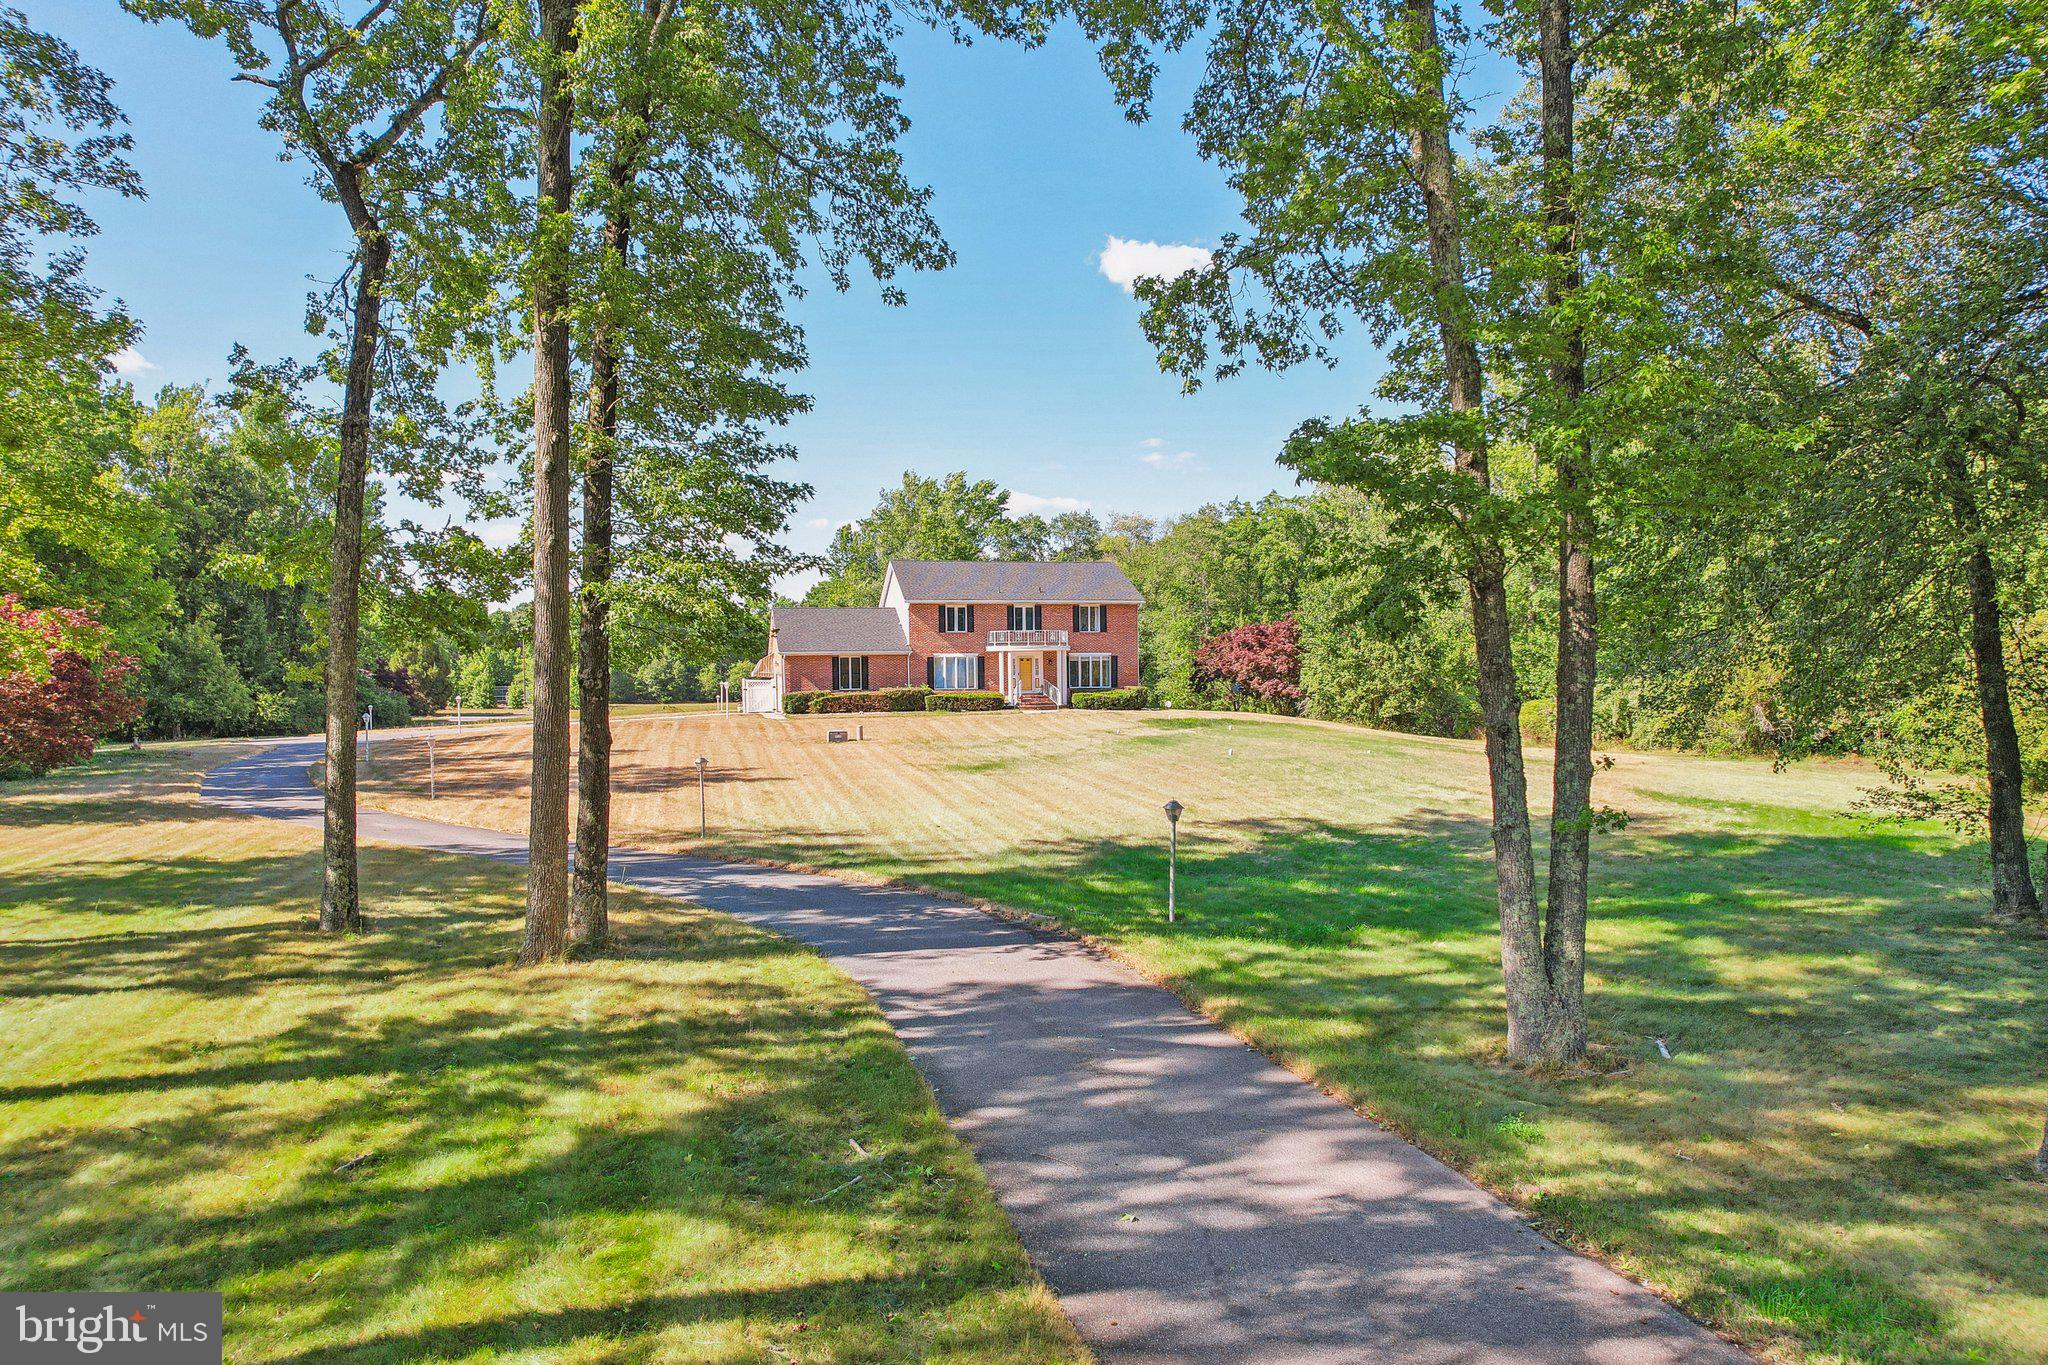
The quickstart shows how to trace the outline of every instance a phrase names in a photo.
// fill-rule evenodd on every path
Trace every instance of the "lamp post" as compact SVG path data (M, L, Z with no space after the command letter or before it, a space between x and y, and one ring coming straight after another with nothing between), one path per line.
M1184 808L1177 800L1169 800L1163 807L1169 823L1169 855L1168 920L1170 924L1175 922L1176 910L1177 825Z
M700 839L707 836L708 830L705 789L705 776L708 759L700 755L695 761L700 795Z
M370 769L372 756L372 730L374 713L372 709L366 707L362 714L363 746L363 763L366 771Z

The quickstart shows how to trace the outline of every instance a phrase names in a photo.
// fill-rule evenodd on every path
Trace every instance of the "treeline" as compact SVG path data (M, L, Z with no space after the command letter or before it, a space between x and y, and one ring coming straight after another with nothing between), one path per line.
M669 642L661 620L630 617L614 620L629 647L614 652L608 699L622 704L717 701L720 682L731 684L730 698L737 702L739 682L750 674L758 659L735 652L703 652L711 646L701 641L698 649L683 648ZM466 708L477 709L500 705L523 708L532 702L531 604L491 611L485 628L460 652L455 665L453 689ZM735 613L725 643L744 646L751 638L766 639L766 614L757 610Z
M1293 619L1300 633L1299 702L1281 707L1314 717L1433 735L1474 738L1482 720L1468 610L1459 576L1405 550L1366 495L1341 488L1226 502L1171 518L1067 512L1056 520L1006 516L1007 494L993 481L907 474L869 513L837 533L825 577L806 597L808 604L873 604L888 558L1107 559L1117 563L1144 595L1140 639L1142 679L1156 704L1183 707L1258 706L1201 669L1200 645L1239 626ZM1602 743L1718 754L1859 753L1897 767L1982 775L1985 739L1972 683L1966 623L1954 609L1926 620L1918 645L1930 666L1893 674L1815 720L1799 710L1819 683L1803 675L1801 656L1778 642L1821 632L1832 595L1783 593L1768 614L1691 612L1697 633L1674 650L1664 614L1672 596L1667 580L1637 567L1652 548L1641 542L1617 557L1605 600L1613 623L1603 647L1594 704L1595 735ZM2036 573L2009 575L2010 675L2030 791L2048 784L2048 611ZM1522 562L1507 576L1517 673L1535 681L1555 672L1557 621L1556 592L1541 563ZM1554 700L1533 690L1519 704L1520 730L1533 743L1555 738ZM2048 562L2048 533L2003 547L2017 567Z
M1300 626L1302 711L1312 716L1430 734L1473 737L1481 720L1467 607L1456 576L1418 577L1362 497L1339 489L1216 505L1174 519L1111 518L1099 544L1146 593L1142 648L1148 685L1174 706L1230 704L1219 683L1201 678L1194 656L1201 641L1237 625L1292 616ZM1604 598L1610 619L1594 701L1595 737L1610 744L1724 754L1860 754L1897 767L1983 774L1984 736L1969 657L1966 612L1931 612L1917 640L1928 666L1889 673L1818 717L1801 712L1819 684L1805 669L1831 666L1831 657L1808 662L1783 642L1822 630L1832 594L1783 594L1766 614L1690 612L1696 635L1675 643L1670 630L1668 584L1636 576L1634 556L1618 558ZM2016 572L2007 582L2011 687L2030 791L2048 787L2048 610L2034 572ZM1541 565L1523 564L1508 577L1518 675L1540 680L1555 671L1557 601ZM1521 730L1534 743L1554 739L1554 700L1539 693L1521 701ZM2005 547L2017 568L2040 564L2048 536Z
M87 376L41 416L37 446L13 451L20 468L64 476L10 479L0 497L0 581L30 603L82 604L107 628L111 648L138 663L131 683L144 702L135 724L139 734L171 737L308 733L322 725L323 593L334 449L329 428L308 411L288 374L245 368L225 395L172 387L145 401L124 381ZM480 597L510 582L504 561L464 533L432 537L390 524L374 496L367 512L362 701L381 725L398 724L452 700L456 649L486 627Z

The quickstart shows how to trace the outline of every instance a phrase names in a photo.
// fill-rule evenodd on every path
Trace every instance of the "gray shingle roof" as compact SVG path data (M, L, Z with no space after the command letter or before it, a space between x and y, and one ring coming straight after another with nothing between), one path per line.
M823 654L908 653L908 647L900 618L893 608L836 608L776 607L771 610L771 629L781 654Z
M890 565L907 601L929 603L1001 602L1006 603L1142 603L1141 595L1119 567L1110 562L892 561Z

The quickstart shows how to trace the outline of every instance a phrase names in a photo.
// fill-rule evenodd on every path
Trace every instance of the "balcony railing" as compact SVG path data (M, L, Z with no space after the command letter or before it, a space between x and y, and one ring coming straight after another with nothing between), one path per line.
M1064 649L1068 647L1069 635L1068 631L1055 629L1013 630L989 630L986 642L988 648L1047 648Z

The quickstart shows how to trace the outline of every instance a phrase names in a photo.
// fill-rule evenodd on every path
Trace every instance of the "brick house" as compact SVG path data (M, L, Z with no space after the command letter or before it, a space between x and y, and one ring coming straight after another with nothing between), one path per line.
M1107 562L890 561L876 608L777 607L771 610L769 652L755 672L773 683L772 705L788 691L868 689L925 685L941 691L992 690L1026 709L1066 706L1074 692L1135 686L1139 677L1138 618L1142 597L1119 568Z

